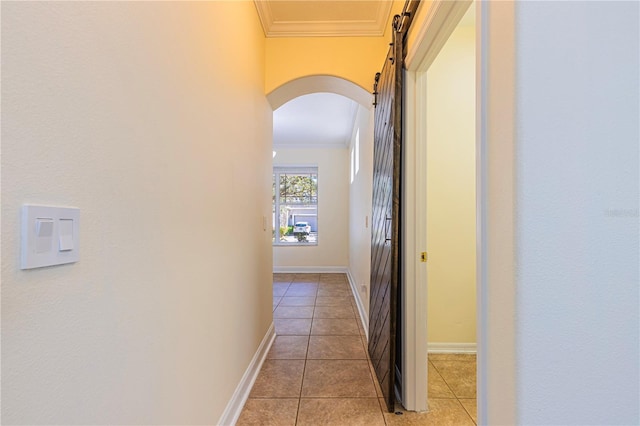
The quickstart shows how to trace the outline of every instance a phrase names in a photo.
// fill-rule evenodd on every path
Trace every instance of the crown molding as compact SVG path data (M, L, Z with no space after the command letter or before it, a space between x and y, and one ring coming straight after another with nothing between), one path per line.
M273 22L273 17L271 11L271 7L268 1L260 0L254 0L254 2L265 36L268 36L268 31L272 22Z
M276 21L273 16L270 1L262 0L254 0L259 17L266 37L338 37L383 36L386 28L386 24L390 13L393 1L380 1L375 20L342 20L320 21Z

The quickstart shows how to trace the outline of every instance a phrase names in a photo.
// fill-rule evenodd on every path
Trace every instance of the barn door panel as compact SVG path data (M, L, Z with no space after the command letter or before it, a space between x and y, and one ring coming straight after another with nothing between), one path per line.
M374 89L376 102L374 133L374 153L372 231L371 283L369 320L369 353L389 411L392 411L395 403L396 323L397 298L399 277L400 217L401 138L402 76L402 34L394 31L394 41L381 72L377 74Z

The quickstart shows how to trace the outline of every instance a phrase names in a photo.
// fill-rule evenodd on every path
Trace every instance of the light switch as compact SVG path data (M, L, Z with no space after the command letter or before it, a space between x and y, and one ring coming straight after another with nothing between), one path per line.
M21 262L21 269L29 269L77 262L79 258L79 208L35 205L24 205L22 209Z
M59 251L68 251L73 250L74 246L73 239L73 219L59 219Z
M54 222L52 218L37 218L35 221L35 225L36 249L36 253L43 253L51 251L52 247Z

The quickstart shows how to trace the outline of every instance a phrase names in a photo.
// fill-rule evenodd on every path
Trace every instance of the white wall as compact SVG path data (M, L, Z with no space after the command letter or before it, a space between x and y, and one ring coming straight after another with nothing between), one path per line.
M273 165L306 165L318 167L318 245L311 245L273 246L273 267L275 271L299 270L345 270L348 264L348 249L349 227L348 217L349 197L349 158L347 149L315 149L309 148L293 149L273 147L277 154L273 161Z
M368 314L369 300L371 253L371 230L370 226L372 203L373 157L373 118L374 110L359 106L349 151L354 150L353 179L351 183L351 172L349 178L350 183L349 190L349 271L358 291L358 296L364 309ZM356 136L359 140L359 171L355 171L356 141Z
M262 216L270 217L271 111L264 96L264 37L252 2L19 2L2 3L2 424L216 424L271 322L271 233L263 231ZM24 202L75 206L81 209L80 261L76 264L25 271L19 270L19 210ZM244 226L229 227L228 212L236 212L233 222Z
M475 25L459 24L427 71L426 104L426 172L427 208L426 239L428 256L427 269L428 308L427 313L428 336L430 348L452 349L462 343L473 350L476 340L476 218L475 117L476 112L475 97L476 76L475 65Z
M524 425L640 424L639 254L639 93L640 11L638 2L517 2L515 19L516 25L516 195L517 335L518 419Z

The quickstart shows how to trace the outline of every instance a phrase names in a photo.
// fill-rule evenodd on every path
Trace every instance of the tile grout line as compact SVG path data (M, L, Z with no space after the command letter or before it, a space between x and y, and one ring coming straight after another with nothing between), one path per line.
M317 319L319 320L324 319L346 321L353 320L357 321L356 315L346 318L315 318L316 308L321 307L332 308L336 306L317 306L319 290L321 282L315 282L316 287L312 312L310 320L310 326L308 332L301 336L307 337L307 345L304 360L301 383L295 420L296 425L299 423L301 411L301 402L303 398L303 392L307 362L310 358L310 348L313 326ZM331 334L317 335L324 337L343 337L347 336L352 337L358 336L359 346L364 352L364 358L317 358L321 360L344 361L365 360L367 364L368 377L372 380L374 379L372 375L366 340L356 322L357 334ZM350 398L357 399L372 399L376 401L378 409L382 417L382 424L388 425L388 424L380 405L380 398L375 390L374 396L368 397L363 396ZM292 281L287 287L273 311L282 304L283 300L293 284ZM352 313L356 310L352 299L348 305ZM314 397L318 399L342 399L342 397ZM334 297L332 293L327 293L326 297ZM297 319L295 318L286 318L280 318L284 320ZM291 307L299 307L297 304ZM333 285L339 283L329 283ZM293 298L299 296L289 296ZM338 284L345 284L343 282ZM336 331L338 333L342 331Z
M299 394L295 422L296 426L299 422L299 418L301 411L302 392L304 385L304 376L306 372L307 362L310 358L310 339L312 335L313 326L316 320L329 320L348 321L355 318L316 318L315 315L317 307L328 307L317 305L320 292L321 283L317 281L311 318L308 332L302 335L307 337L307 345L304 360L300 392ZM360 342L365 352L365 359L368 365L369 377L375 382L375 374L370 367L371 362L369 357L366 336L362 334L362 330L356 322L357 330L357 334L353 335L337 334L320 334L316 336L328 337L336 336L359 336ZM452 387L444 377L436 366L429 360L433 367L453 396L453 397L463 409L473 424L477 426L477 422L473 418L467 407L460 401L473 399L477 401L477 398L468 398L458 396ZM393 424L393 419L385 416L385 411L380 403L380 397L376 389L374 397L353 397L359 399L363 399L374 398L378 402L377 406L383 418L382 424L388 425ZM357 360L354 358L316 358L319 360L330 360L334 361ZM309 397L319 399L339 399L342 397L336 397L329 396L325 397ZM350 301L351 310L355 312L357 308L353 303L353 298ZM281 306L282 301L286 295L283 294L277 306ZM342 333L345 327L341 327L334 333ZM291 288L293 282L288 284L285 293ZM334 297L332 293L326 293L324 297ZM284 320L294 319L296 318L281 318ZM337 283L327 283L330 284L339 284ZM357 322L357 314L355 319Z
M457 402L461 405L463 409L471 421L477 426L477 424L465 406L461 403L460 399L456 396L456 398Z
M298 400L298 408L296 414L295 425L297 426L298 425L298 421L300 414L302 391L304 384L304 379L306 370L307 358L309 347L309 342L311 330L312 322L311 323L309 329L309 335L307 338L307 349L305 353L305 357L304 361L300 388ZM312 315L313 317L313 312Z
M365 345L365 339L358 326L359 335L361 343L364 349L367 362L367 367L369 374L369 376L373 383L378 409L380 410L380 414L385 425L388 426L387 419L384 414L384 411L380 402L380 396L378 395L378 391L376 385L377 377L374 377L374 373L372 370L373 365L371 361L367 343ZM355 321L358 321L357 317Z
M465 406L461 403L460 398L449 384L442 374L440 372L436 366L436 365L431 362L431 361L427 361L432 365L439 375L445 384L449 389L454 396L455 399L462 408L472 422L477 426L477 424ZM477 405L477 397L475 398ZM472 399L470 398L462 398L465 399Z
M298 426L298 419L300 414L300 410L302 398L302 393L304 386L305 376L310 345L311 330L312 330L314 318L315 310L315 305L317 298L317 286L316 288L316 294L314 297L314 302L313 309L309 331L307 337L307 348L305 354L304 364L302 374L301 383L298 401L298 409L296 414L295 425Z
M436 366L430 361L428 361L433 367L436 371L447 387L450 391L453 396L454 394L454 398L457 400L458 398L452 387L449 384L444 377L440 372Z

